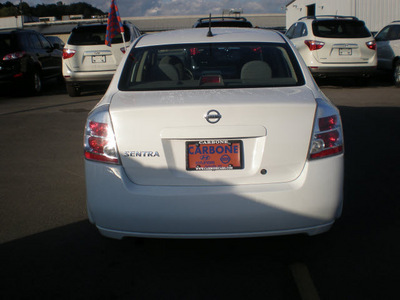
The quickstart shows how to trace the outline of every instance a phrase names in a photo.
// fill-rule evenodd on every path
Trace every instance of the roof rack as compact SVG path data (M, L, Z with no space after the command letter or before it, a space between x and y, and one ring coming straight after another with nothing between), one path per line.
M299 20L306 19L316 19L323 18L342 19L359 20L357 17L351 16L332 15L331 15L318 15L314 16L306 16L299 19Z
M232 20L247 21L247 19L243 17L227 17L223 16L221 17L213 17L209 18L211 17L202 18L198 19L198 22L207 22L211 19L212 20Z

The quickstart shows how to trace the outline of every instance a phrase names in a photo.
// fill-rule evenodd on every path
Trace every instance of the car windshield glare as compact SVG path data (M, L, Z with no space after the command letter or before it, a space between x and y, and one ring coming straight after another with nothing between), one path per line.
M304 85L304 79L292 50L285 44L262 43L209 43L205 44L191 44L156 46L131 49L119 81L119 89L124 91L137 90L164 90L232 88L255 87L272 87Z
M371 37L371 34L365 26L364 21L348 20L319 20L313 22L312 26L314 35L318 37L331 38L362 38Z

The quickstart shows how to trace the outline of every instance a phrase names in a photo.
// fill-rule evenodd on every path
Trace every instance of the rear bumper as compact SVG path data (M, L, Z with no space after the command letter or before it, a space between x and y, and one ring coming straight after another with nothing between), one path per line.
M335 157L307 162L301 175L294 181L286 183L231 186L139 186L129 181L122 167L85 161L88 212L90 221L95 224L101 233L106 236L119 239L125 237L194 238L227 238L265 236L303 233L314 235L327 231L341 214L343 182L343 154Z
M76 72L69 69L64 63L63 68L63 76L67 84L84 85L92 85L101 84L105 82L110 83L116 70L106 71L86 71Z
M309 68L311 72L314 77L339 77L343 76L348 77L353 77L370 76L374 74L377 70L376 66L362 66L364 67L356 66L352 66L348 67L348 66L343 67L333 66L311 66Z

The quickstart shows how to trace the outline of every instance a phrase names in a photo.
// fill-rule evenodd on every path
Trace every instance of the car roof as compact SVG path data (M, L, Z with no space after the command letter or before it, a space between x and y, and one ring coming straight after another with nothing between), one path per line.
M309 20L312 22L314 21L327 20L343 20L356 21L360 21L357 17L351 16L333 15L318 15L314 16L307 16L299 18L299 22L301 19L302 21Z
M213 27L211 30L213 35L209 38L208 34L209 28L196 28L167 31L145 35L140 39L135 47L142 47L162 45L177 44L213 43L236 42L260 42L285 43L285 40L281 34L275 31L262 29L248 28L225 28Z
M208 17L204 18L199 18L193 27L200 27L209 26L211 20L211 26L217 26L222 27L225 23L227 27L230 26L237 25L243 27L253 27L251 23L246 18L242 17Z
M10 29L6 30L2 30L1 29L0 34L6 34L23 33L32 32L36 32L36 31L29 29Z

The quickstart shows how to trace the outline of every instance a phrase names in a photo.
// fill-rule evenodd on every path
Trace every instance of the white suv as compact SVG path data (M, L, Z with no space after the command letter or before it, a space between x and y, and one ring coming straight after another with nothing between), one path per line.
M376 36L378 60L378 68L384 70L392 71L393 73L394 82L396 87L400 87L400 21L395 21L390 24L384 27Z
M289 28L286 35L293 43L300 53L312 73L316 77L339 76L368 76L376 70L377 62L376 43L372 35L365 25L364 22L354 17L334 16L316 16L314 17L305 17L300 19Z
M79 25L73 29L67 43L64 47L63 52L63 75L65 79L68 94L72 97L79 96L83 87L96 86L102 86L106 88L111 80L115 71L121 60L125 50L122 37L119 33L113 38L111 47L105 45L106 24L91 24L89 25ZM127 48L140 34L140 32L134 25L125 22L123 26L125 30L125 39Z

